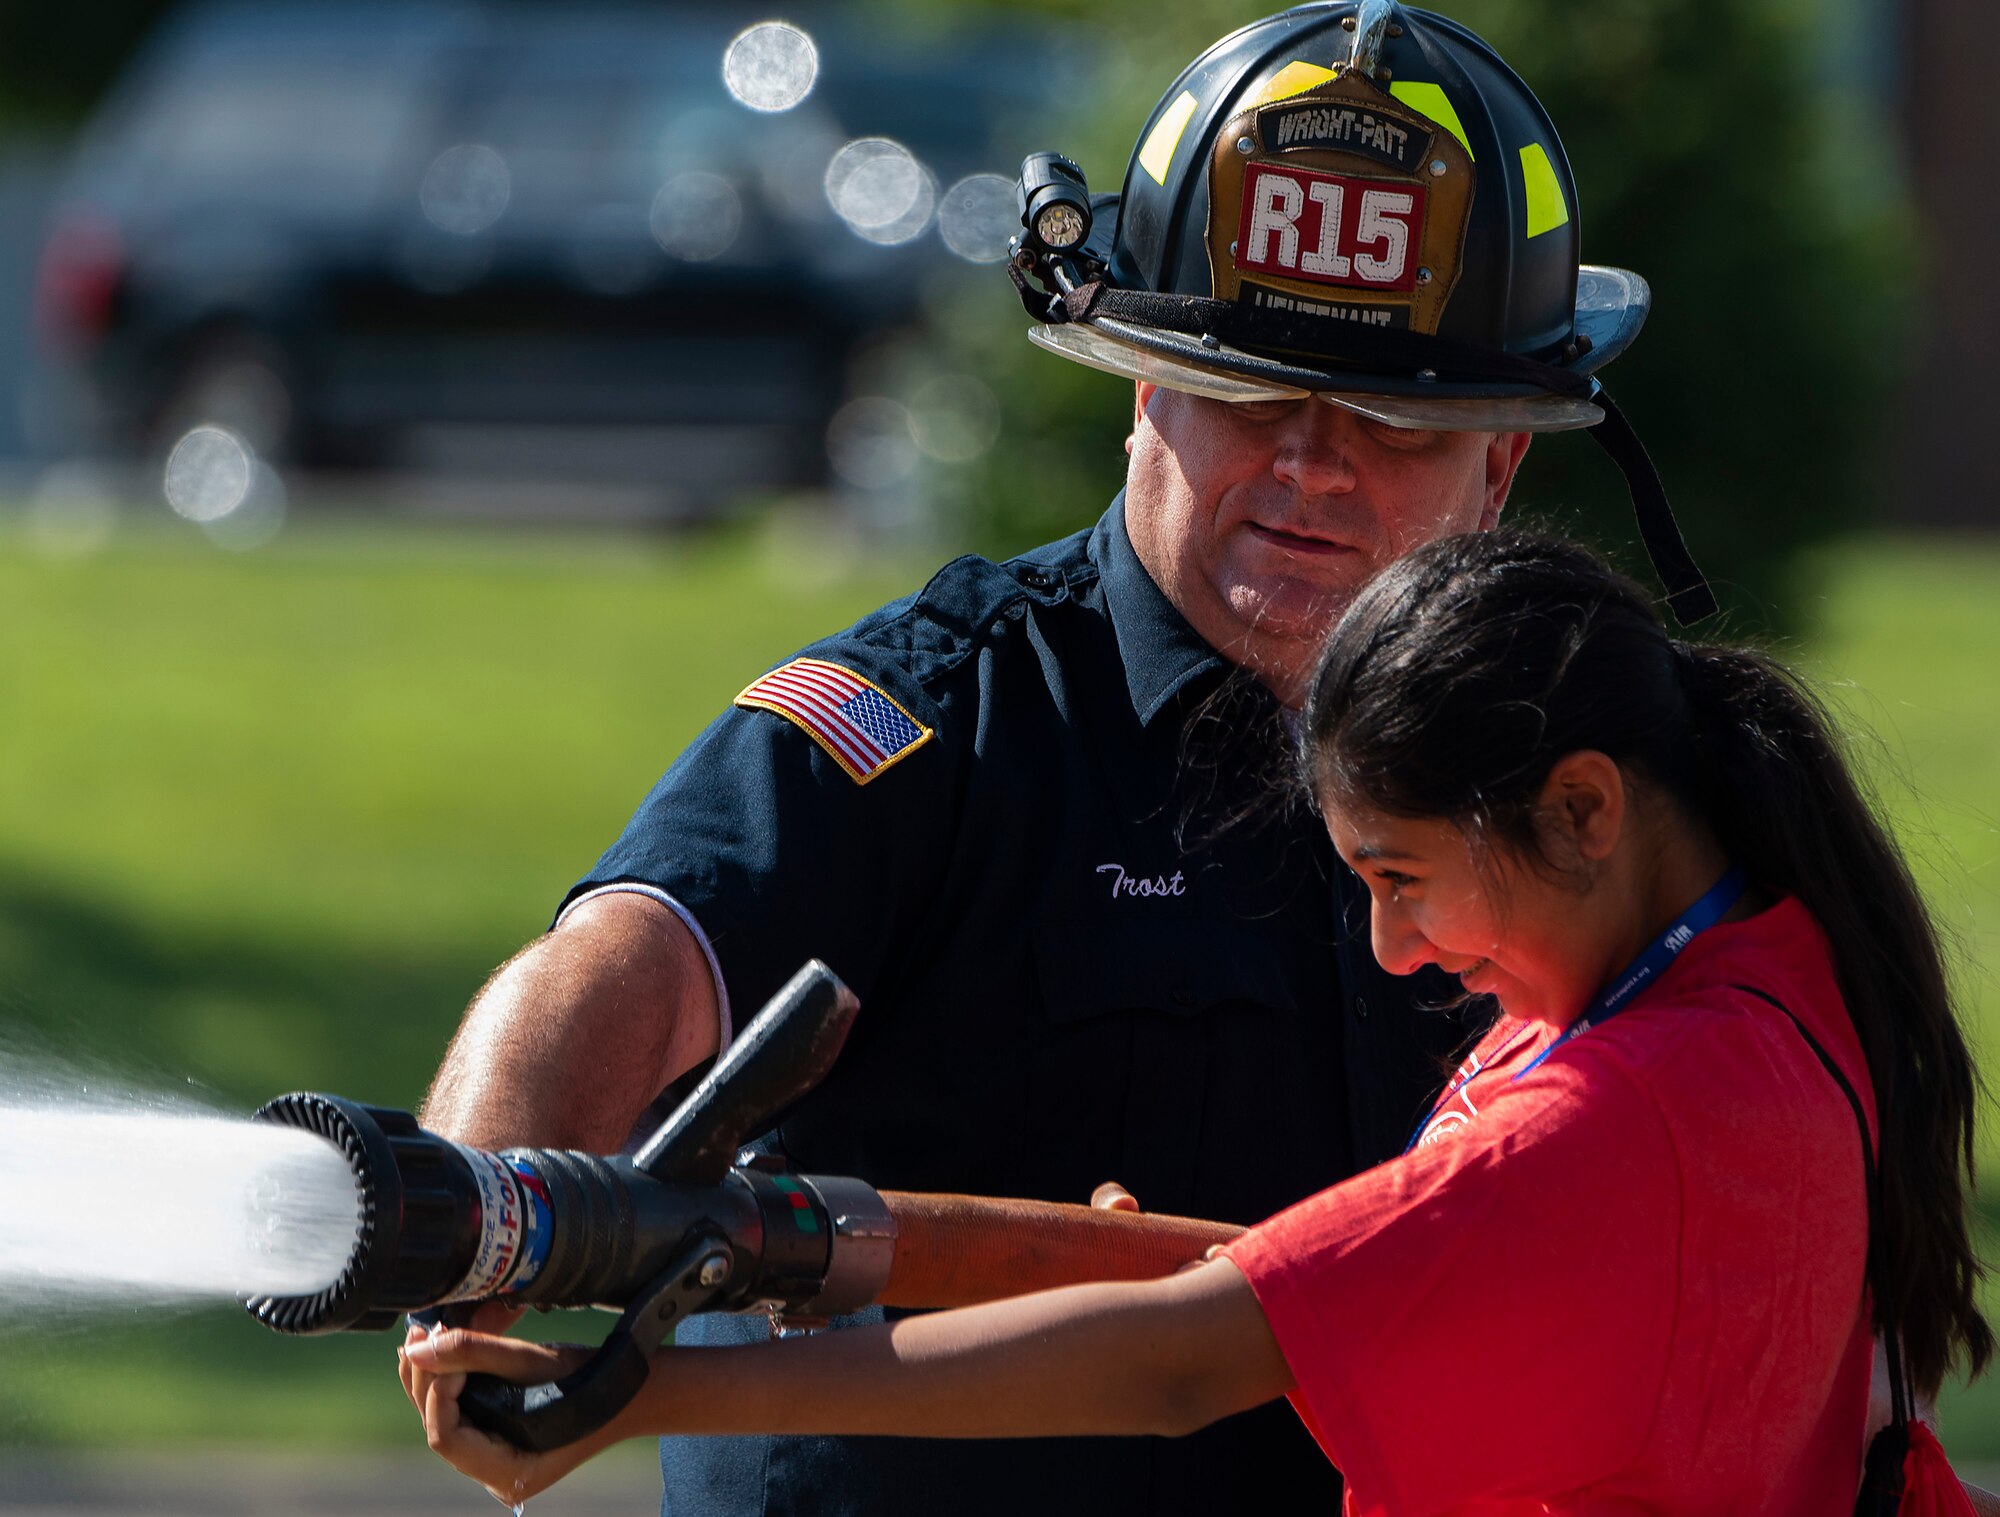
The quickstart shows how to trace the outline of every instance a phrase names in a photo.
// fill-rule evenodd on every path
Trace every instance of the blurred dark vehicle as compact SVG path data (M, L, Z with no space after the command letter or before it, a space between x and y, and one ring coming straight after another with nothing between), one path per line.
M257 3L200 6L173 17L151 38L86 128L58 202L38 279L37 316L56 400L52 452L156 456L195 423L218 423L281 463L647 481L696 510L748 489L815 485L826 477L824 430L858 346L915 317L922 280L955 260L933 229L898 245L894 226L860 236L833 213L822 183L830 156L851 138L879 135L905 143L942 189L969 172L1012 169L1020 154L994 146L998 114L1031 102L1045 73L1025 36L990 34L900 50L794 13L819 48L818 84L796 109L765 115L732 99L721 80L723 52L749 18L704 10Z

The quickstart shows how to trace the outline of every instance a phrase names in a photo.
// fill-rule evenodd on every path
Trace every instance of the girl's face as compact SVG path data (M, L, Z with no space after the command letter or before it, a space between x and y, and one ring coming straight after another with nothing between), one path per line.
M1468 992L1493 995L1510 1016L1565 1025L1581 1013L1621 963L1616 942L1626 936L1604 920L1604 893L1491 847L1479 851L1450 820L1397 818L1354 806L1329 808L1326 813L1334 845L1371 891L1372 948L1379 963L1391 974L1406 975L1432 963L1457 977Z

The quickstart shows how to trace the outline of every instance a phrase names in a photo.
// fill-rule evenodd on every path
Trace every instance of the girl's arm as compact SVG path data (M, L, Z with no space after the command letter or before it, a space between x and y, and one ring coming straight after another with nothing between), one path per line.
M564 1367L542 1346L450 1330L407 1344L404 1380L436 1451L510 1504L527 1498L614 1441L641 1435L756 1433L873 1434L959 1438L1103 1434L1182 1434L1289 1392L1294 1381L1246 1281L1233 1264L1221 1259L1160 1281L1073 1287L976 1307L909 1318L888 1325L737 1348L664 1350L639 1396L603 1433L546 1456L524 1454L458 1423L456 1397L465 1370L484 1370L519 1379L544 1379Z
M1293 1380L1246 1281L1233 1264L1219 1260L1165 1280L1070 1287L966 1309L907 1318L880 1329L836 1332L769 1345L663 1355L640 1399L648 1410L647 1431L705 1433L751 1432L897 1435L960 1438L1111 1434L1183 1434L1289 1391Z

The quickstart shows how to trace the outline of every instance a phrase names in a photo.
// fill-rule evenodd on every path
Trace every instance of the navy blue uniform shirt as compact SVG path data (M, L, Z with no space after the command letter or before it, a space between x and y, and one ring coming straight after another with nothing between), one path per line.
M764 1139L797 1171L855 1175L878 1187L1083 1201L1101 1180L1123 1181L1148 1209L1250 1223L1397 1151L1440 1080L1455 1026L1415 1002L1440 999L1437 982L1389 980L1368 956L1365 898L1308 808L1282 793L1284 727L1274 699L1200 640L1138 562L1119 499L1096 527L1004 565L964 557L923 588L805 652L862 677L932 735L863 783L797 723L769 710L732 708L687 749L577 891L636 881L670 894L705 935L734 1014L747 1019L807 958L822 958L859 994L862 1010L836 1069ZM1182 1439L957 1442L816 1438L668 1439L662 1444L668 1517L949 1511L1051 1517L1136 1513L1216 1516L1254 1490L1283 1510L1334 1511L1339 1480L1281 1402ZM704 1316L682 1327L683 1345L764 1336L763 1320Z

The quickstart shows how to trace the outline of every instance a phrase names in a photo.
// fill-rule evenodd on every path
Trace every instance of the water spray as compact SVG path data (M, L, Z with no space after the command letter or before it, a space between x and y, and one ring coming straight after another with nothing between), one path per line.
M1055 1204L879 1192L855 1178L795 1174L738 1146L831 1069L859 1003L823 964L810 963L767 1005L632 1159L530 1147L487 1153L422 1130L410 1115L316 1094L286 1095L260 1109L257 1119L317 1135L343 1154L361 1198L350 1257L329 1286L304 1293L251 1295L245 1304L260 1322L287 1334L389 1328L404 1313L497 1298L519 1305L607 1308L622 1315L587 1363L557 1382L527 1386L471 1374L459 1402L470 1423L527 1450L558 1448L603 1426L637 1394L654 1353L684 1317L702 1311L760 1312L791 1321L827 1319L869 1304L946 1308L1082 1280L1141 1279L1164 1275L1241 1231L1231 1225Z
M98 1082L79 1099L73 1084L25 1082L9 1065L0 1064L0 1197L5 1197L6 1223L0 1230L0 1331L92 1309L189 1306L207 1297L316 1290L334 1277L352 1246L359 1203L352 1175L337 1153L304 1132L246 1128L241 1119Z

